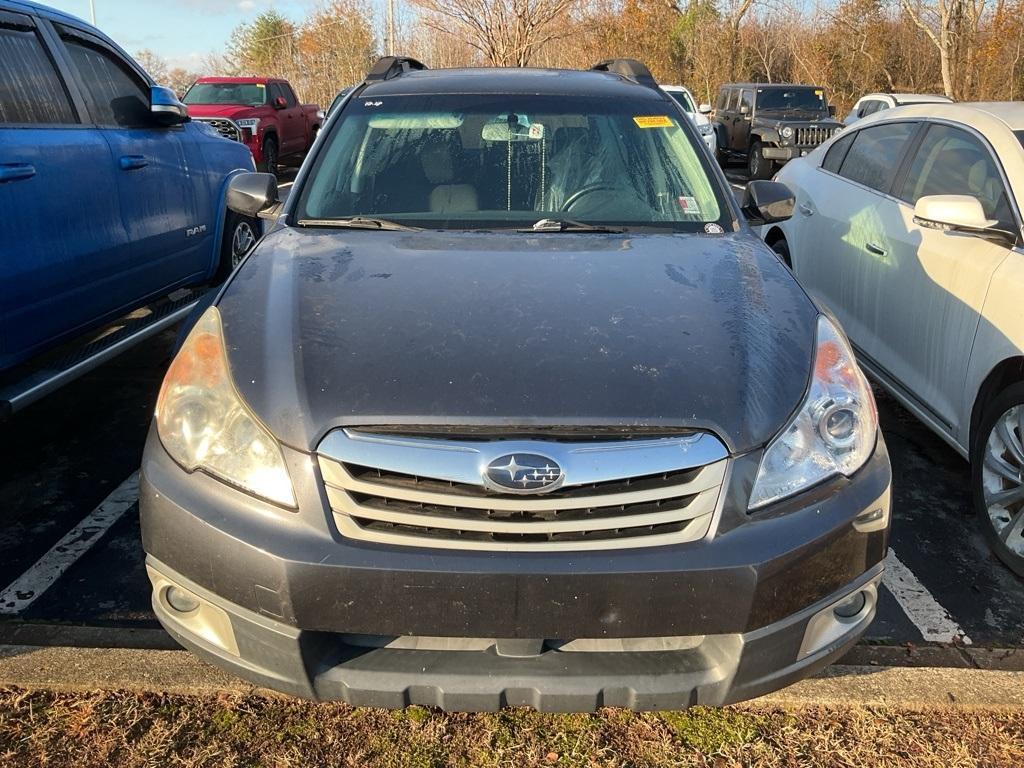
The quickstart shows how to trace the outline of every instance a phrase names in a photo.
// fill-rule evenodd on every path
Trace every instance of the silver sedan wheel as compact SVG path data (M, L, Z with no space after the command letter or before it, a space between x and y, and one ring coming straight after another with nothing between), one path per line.
M1019 557L1024 557L1024 406L1017 405L1004 412L995 423L987 439L982 475L983 490L985 507L994 531L1009 551Z
M256 238L250 223L246 221L240 221L236 226L233 234L231 250L231 254L232 268L236 267L250 250L256 242Z

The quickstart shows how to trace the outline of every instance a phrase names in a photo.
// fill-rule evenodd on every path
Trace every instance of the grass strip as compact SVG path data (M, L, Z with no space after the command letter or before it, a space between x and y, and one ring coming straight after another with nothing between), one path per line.
M957 766L1024 767L1024 713L944 710L922 711L859 708L791 710L745 705L721 709L703 708L655 714L608 709L585 715L551 715L520 708L492 714L451 714L415 707L396 712L292 700L256 694L200 697L117 692L69 693L0 689L0 766L62 768L161 766L202 767L357 766L364 768L471 768L549 766L591 767L734 766L788 767Z

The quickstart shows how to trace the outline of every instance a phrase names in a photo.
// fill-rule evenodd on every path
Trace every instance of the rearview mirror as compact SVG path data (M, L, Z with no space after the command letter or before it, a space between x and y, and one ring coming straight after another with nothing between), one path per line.
M710 104L706 103L701 103L698 108L699 113L706 115L712 113L712 108Z
M155 122L164 126L180 125L190 120L186 105L182 103L172 89L160 86L150 86L150 112Z
M273 210L279 203L277 180L273 174L263 173L242 173L233 177L230 181L226 197L226 203L229 210L248 217L272 218Z
M915 205L914 214L914 222L923 227L951 231L971 231L976 232L988 230L996 226L999 222L986 217L982 204L977 198L967 195L932 195L920 198Z
M795 206L795 196L788 186L779 182L763 180L757 180L748 182L741 204L741 210L751 226L759 226L783 221L792 217Z

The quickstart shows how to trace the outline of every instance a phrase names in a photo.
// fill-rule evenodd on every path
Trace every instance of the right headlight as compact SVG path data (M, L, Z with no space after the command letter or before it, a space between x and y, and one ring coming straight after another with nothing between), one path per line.
M778 131L782 137L787 139L793 137L794 129L790 126L784 126Z
M863 466L873 453L877 430L877 409L872 392L845 338L828 318L819 315L817 327L817 340L812 379L807 395L793 419L768 446L763 455L748 505L751 510L797 493L835 475L850 476Z
M158 397L156 411L157 433L167 453L187 471L201 470L248 492L285 506L296 507L293 488L278 441L250 410L236 390L232 380L225 350L219 310L212 305L204 313L191 331L170 366Z

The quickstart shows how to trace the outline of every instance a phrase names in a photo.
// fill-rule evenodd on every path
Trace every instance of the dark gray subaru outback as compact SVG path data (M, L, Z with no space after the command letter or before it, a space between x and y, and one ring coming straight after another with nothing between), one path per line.
M428 70L410 59L381 60L332 116L283 205L270 178L256 174L234 180L229 205L277 221L193 326L165 377L143 463L142 525L155 611L169 633L202 656L260 685L299 695L389 708L417 703L465 711L524 704L543 710L650 709L733 702L779 688L828 664L853 644L873 618L890 520L890 470L870 391L842 332L747 226L788 217L794 202L784 186L752 182L740 207L690 122L636 61L612 60L587 71L508 69Z

